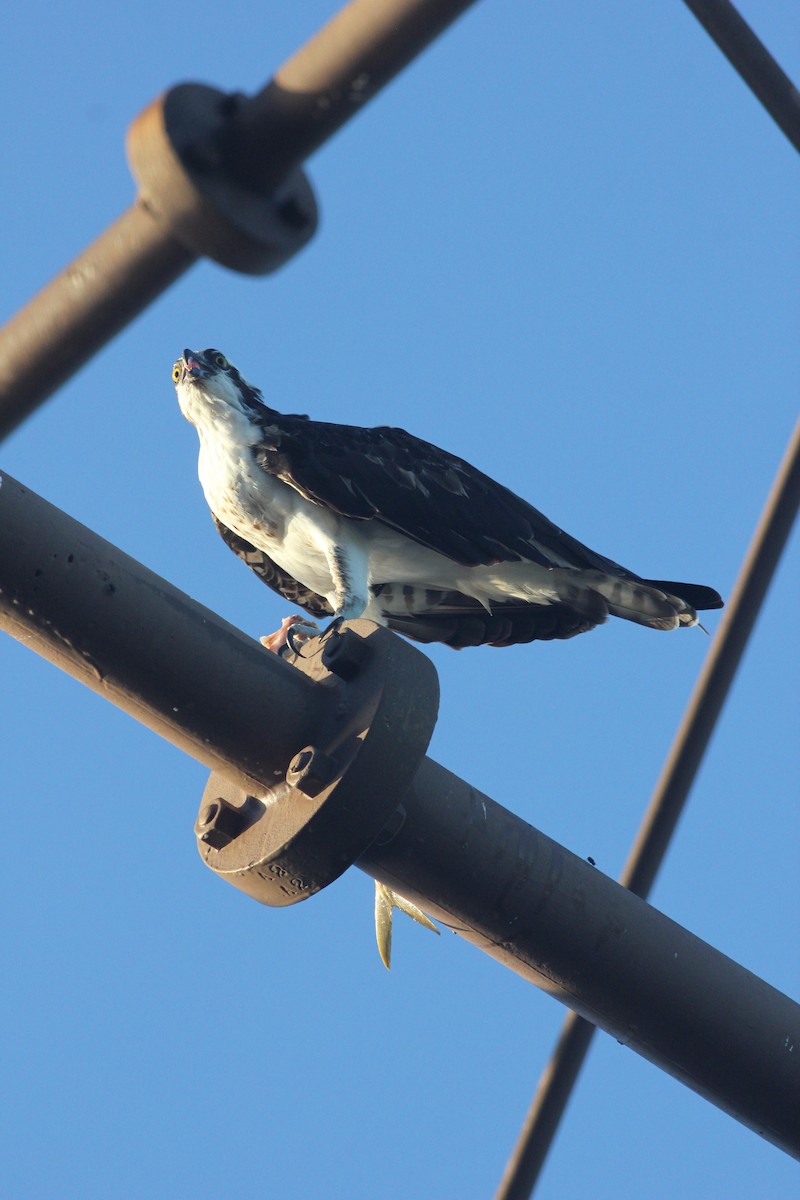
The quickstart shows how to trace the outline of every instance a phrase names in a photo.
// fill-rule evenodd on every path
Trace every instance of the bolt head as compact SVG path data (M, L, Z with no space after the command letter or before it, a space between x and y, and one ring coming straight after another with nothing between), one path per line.
M230 804L220 796L202 808L195 825L196 836L202 841L216 849L220 849L227 845L244 830L248 822L242 810Z
M338 773L338 767L335 759L314 746L308 746L302 750L292 759L287 770L286 779L288 783L309 797L316 796L335 779Z
M371 653L367 642L349 628L335 633L324 642L322 656L322 660L325 667L340 678L347 681L356 677L362 669Z

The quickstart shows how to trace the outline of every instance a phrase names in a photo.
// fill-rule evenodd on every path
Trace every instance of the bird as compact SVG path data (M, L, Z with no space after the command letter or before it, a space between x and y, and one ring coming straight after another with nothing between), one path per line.
M532 505L461 458L396 427L367 428L312 420L306 414L283 414L267 405L262 395L218 349L184 350L173 366L172 376L182 414L197 430L200 443L198 474L205 498L222 539L271 589L315 618L338 622L365 617L421 643L441 643L456 649L485 645L494 647L570 638L601 625L611 615L660 631L699 625L697 612L723 607L719 592L704 585L647 579L594 551L560 529ZM278 652L320 632L316 623L293 613L264 644Z

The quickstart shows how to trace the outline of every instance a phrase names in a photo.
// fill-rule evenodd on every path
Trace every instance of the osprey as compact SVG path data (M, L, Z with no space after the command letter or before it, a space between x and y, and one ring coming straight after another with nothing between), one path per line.
M188 351L173 366L173 376L182 413L197 429L200 441L199 478L219 532L232 550L272 589L317 617L369 618L420 642L442 642L457 649L484 644L504 646L536 640L563 639L590 630L611 614L661 631L697 624L697 611L722 607L718 592L700 585L644 579L572 538L522 499L458 457L395 427L364 428L312 421L305 416L279 414L218 350Z
M313 421L302 415L283 415L266 405L260 392L217 349L185 350L172 369L181 411L196 428L200 439L199 478L217 527L225 542L270 588L316 617L340 619L369 618L422 643L441 642L456 649L479 645L506 646L538 640L565 639L594 628L611 614L660 631L698 624L697 611L722 607L720 595L708 586L645 579L581 544L525 501L460 458L395 427L364 428ZM298 617L291 617L265 644L277 650ZM318 633L312 623L294 624L297 635Z

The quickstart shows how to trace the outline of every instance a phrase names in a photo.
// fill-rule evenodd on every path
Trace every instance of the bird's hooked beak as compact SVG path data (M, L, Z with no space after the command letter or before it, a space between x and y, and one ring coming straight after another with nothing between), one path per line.
M182 378L189 377L193 379L204 379L209 377L211 373L209 369L200 357L194 352L187 348L183 352L181 361L182 371Z

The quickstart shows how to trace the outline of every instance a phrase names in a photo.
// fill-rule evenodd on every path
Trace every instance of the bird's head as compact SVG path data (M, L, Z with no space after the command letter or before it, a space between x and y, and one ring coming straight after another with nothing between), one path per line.
M219 351L212 347L202 351L184 350L182 356L173 364L172 375L181 409L187 420L196 425L201 424L204 417L215 410L222 415L227 410L247 417L266 411L261 392L243 378L235 366Z

